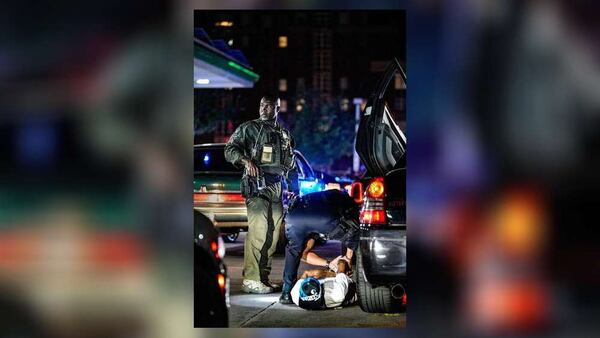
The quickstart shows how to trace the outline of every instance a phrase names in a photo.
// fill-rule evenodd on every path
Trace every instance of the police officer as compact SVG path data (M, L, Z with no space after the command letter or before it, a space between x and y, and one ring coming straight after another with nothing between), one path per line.
M248 222L248 231L244 246L244 261L242 291L249 293L269 293L280 290L280 286L271 283L269 279L272 262L272 257L275 252L282 222L284 217L282 199L282 181L295 167L293 148L293 140L289 131L279 125L276 120L280 108L278 99L274 96L266 95L261 99L258 119L246 122L239 126L231 136L225 148L225 159L236 166L245 168L241 186L246 202ZM297 181L291 180L290 187L293 192L298 192Z
M334 269L338 261L331 262L311 251L315 236L324 235L328 239L339 240L345 249L342 254L350 260L358 245L360 231L358 221L358 207L351 197L345 193L338 190L329 190L321 192L312 193L296 199L290 207L286 220L285 231L288 242L286 247L283 277L284 281L283 289L279 302L283 304L292 304L291 290L297 278L297 273L301 259L309 264Z

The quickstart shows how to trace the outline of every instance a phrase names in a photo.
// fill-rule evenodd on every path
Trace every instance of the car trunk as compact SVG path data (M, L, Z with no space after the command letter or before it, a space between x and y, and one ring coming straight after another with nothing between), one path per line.
M240 187L241 173L239 174L234 173L228 174L220 173L222 174L212 174L208 173L206 174L198 174L194 175L194 192L240 192Z

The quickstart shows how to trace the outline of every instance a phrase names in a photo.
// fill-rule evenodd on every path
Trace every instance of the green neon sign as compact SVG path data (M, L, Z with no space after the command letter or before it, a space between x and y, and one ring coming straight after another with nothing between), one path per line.
M255 73L244 67L243 67L236 63L232 61L229 61L228 64L231 67L241 71L247 74L255 79L258 79L259 75Z

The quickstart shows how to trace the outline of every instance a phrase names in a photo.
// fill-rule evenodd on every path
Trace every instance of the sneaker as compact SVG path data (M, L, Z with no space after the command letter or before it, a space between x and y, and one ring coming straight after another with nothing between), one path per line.
M274 292L278 292L282 290L282 286L279 284L274 283L270 281L266 281L268 282L263 282L263 284L267 286L272 288Z
M248 280L244 279L242 285L242 291L247 293L262 294L266 294L271 293L273 292L273 288L264 284L260 281Z

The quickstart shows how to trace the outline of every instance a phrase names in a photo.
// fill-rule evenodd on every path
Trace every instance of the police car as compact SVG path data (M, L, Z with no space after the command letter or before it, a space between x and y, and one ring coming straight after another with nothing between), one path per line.
M226 242L235 242L238 237L240 231L247 231L248 227L245 200L240 191L240 182L242 175L242 170L227 162L224 157L224 143L194 145L194 209L198 210L210 218L221 232ZM311 166L302 153L296 150L295 155L296 165L298 169L298 177L300 193L302 195L327 189L327 185L316 176Z

